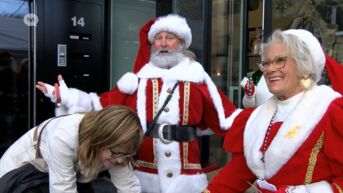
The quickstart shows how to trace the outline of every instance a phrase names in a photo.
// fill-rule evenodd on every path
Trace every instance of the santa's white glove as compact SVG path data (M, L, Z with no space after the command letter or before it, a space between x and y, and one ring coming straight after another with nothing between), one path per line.
M59 91L61 100L61 104L68 108L69 113L70 112L87 112L93 110L92 101L91 95L81 90L73 88L69 88L66 84L63 78L59 75L58 79L59 83Z
M246 96L252 97L255 96L256 92L256 90L255 92L256 88L254 84L252 79L248 79L247 77L243 77L245 78L242 80L240 84L243 88Z
M56 96L55 89L52 85L48 84L45 83L46 91L47 92L43 92L46 97L50 98L50 100L54 103L56 103L56 98L57 100Z
M63 79L58 78L59 80L59 89L61 100L61 104L69 108L75 104L78 102L76 101L78 97L74 96L73 95L70 88L68 88L68 87Z
M97 98L92 95L96 95L94 93L89 94L83 91L73 88L69 88L66 84L62 76L58 74L58 78L59 86L57 84L54 88L52 85L47 84L43 82L38 82L36 86L38 89L42 91L45 95L46 96L50 98L52 102L56 102L61 104L61 105L65 106L68 113L81 112L87 112L93 110L93 107L92 98ZM94 99L97 100L99 99ZM97 105L100 106L102 105Z
M286 188L285 192L288 193L309 193L306 189L305 185L299 185L297 186L290 186L287 188Z
M312 183L304 185L290 186L287 188L285 192L288 193L324 193L322 192L329 193L333 193L333 191L330 185L327 181L323 180L323 181Z
M244 90L245 95L244 95L242 103L245 108L254 107L256 106L256 87L253 83L251 79L250 81L247 77L244 77L242 81L241 80L240 85Z

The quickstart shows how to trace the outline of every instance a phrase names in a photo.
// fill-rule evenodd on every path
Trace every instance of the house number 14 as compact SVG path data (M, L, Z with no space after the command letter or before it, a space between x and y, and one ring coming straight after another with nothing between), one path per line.
M71 20L73 24L74 27L77 27L78 25L82 27L86 26L85 25L85 22L84 17L77 18L76 16L75 16L71 18Z

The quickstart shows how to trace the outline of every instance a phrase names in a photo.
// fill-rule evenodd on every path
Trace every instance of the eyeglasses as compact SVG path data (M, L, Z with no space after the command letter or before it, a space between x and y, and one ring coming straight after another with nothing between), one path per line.
M112 154L111 155L112 158L128 158L132 157L136 155L136 153L130 153L116 152L111 151Z
M273 60L267 61L262 61L262 62L258 64L259 69L263 72L264 70L272 64L274 64L275 68L278 69L284 68L287 60L287 56L279 56L275 57Z

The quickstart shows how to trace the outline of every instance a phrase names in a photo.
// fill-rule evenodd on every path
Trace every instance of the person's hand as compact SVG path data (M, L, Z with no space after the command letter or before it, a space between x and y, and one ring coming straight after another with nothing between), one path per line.
M279 187L275 193L296 193L311 192L307 190L305 185L298 185L296 186L283 186Z
M246 83L244 87L244 91L247 96L253 96L255 93L255 86L252 79L249 79Z
M39 81L38 81L36 85L36 88L42 92L45 96L50 98L53 103L56 103L56 94L55 89L52 85Z
M65 82L62 76L63 75L58 75L57 79L59 84L55 83L55 85L53 86L49 84L40 81L36 84L36 88L43 92L45 96L49 97L53 103L55 103L58 105L62 104L68 107L70 106L69 103L71 97L70 96L70 91Z

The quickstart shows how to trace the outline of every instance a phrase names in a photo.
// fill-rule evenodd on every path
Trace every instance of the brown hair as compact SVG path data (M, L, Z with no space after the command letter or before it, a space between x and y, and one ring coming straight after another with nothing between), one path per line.
M98 111L90 112L86 114L81 121L79 127L79 147L77 151L77 156L84 168L88 169L90 174L96 175L102 165L101 158L101 151L105 149L111 149L120 146L127 150L129 152L136 152L143 140L143 132L137 114L127 107L121 106L110 106Z

